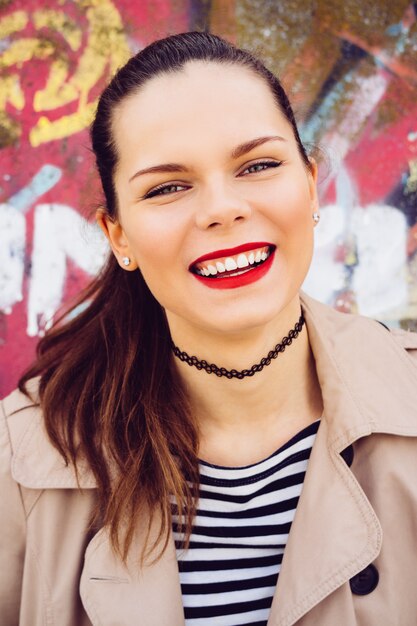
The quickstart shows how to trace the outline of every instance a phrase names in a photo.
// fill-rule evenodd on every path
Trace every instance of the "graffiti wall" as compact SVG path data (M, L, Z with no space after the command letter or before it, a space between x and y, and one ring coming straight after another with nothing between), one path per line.
M130 55L157 37L192 29L208 29L249 48L258 50L271 68L280 75L291 96L304 139L319 160L322 219L316 231L316 250L313 265L305 284L306 291L342 310L355 310L394 325L413 326L417 317L417 3L386 0L332 2L291 0L140 0L1 0L0 5L0 396L7 394L33 357L38 337L48 328L55 313L76 294L101 267L107 250L90 217L101 202L87 132L101 88Z

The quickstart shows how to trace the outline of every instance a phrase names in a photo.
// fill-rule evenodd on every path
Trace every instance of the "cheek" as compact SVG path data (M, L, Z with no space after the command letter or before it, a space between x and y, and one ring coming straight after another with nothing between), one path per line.
M303 279L311 262L314 243L314 225L312 217L312 201L306 179L302 176L283 181L275 197L274 220L279 229L279 245L282 262L293 279L298 281Z
M124 227L129 243L145 279L149 276L150 279L157 275L159 279L163 278L161 271L165 272L177 262L181 262L181 252L183 248L183 238L184 228L179 219L173 215L163 215L159 210L142 215Z
M300 237L312 236L313 229L312 212L312 201L310 195L308 186L304 178L295 177L291 179L283 179L280 183L279 187L268 193L265 205L269 207L269 217L279 228L281 232L289 242Z

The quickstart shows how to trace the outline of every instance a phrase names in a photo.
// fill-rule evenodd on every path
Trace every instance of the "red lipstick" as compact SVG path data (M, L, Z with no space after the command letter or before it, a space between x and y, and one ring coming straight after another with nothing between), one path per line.
M275 255L275 246L264 242L257 242L239 246L235 248L224 250L219 250L200 257L189 267L194 277L207 287L215 289L232 289L248 285L262 278L269 270L273 263ZM219 272L214 276L205 276L200 273L196 267L197 264L206 261L236 256L240 253L256 250L260 248L268 248L268 258L264 261L223 272Z
M190 264L189 269L198 263L209 260L225 257L232 256L240 253L259 248L266 247L276 247L271 244L267 242L251 242L233 248L220 250L215 251L202 256L195 260Z

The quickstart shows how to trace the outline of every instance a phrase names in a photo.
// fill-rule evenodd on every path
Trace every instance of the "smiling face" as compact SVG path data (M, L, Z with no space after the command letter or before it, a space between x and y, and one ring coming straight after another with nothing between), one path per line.
M165 309L174 340L180 342L190 329L227 333L240 333L286 316L293 324L299 313L298 293L311 261L313 241L313 213L317 208L315 177L302 160L291 126L278 108L270 89L263 80L245 68L211 63L191 62L180 72L158 76L145 84L138 93L125 99L113 115L113 132L119 157L115 180L119 211L118 222L104 220L117 259L127 256L132 260L131 269L138 266L152 293Z

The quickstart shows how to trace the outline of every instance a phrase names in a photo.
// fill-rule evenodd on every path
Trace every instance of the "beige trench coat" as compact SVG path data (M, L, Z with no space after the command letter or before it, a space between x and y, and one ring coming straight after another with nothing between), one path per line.
M324 399L324 416L314 445L305 482L289 538L270 615L268 626L414 626L417 622L417 334L387 331L380 323L339 313L303 296L306 321ZM65 466L45 435L39 409L29 408L13 413L29 403L17 391L3 401L1 440L0 626L184 626L180 585L173 541L160 561L141 570L136 561L143 537L138 533L126 567L113 555L105 530L89 536L87 525L95 493L94 479L87 467L82 470L80 492L73 471Z

